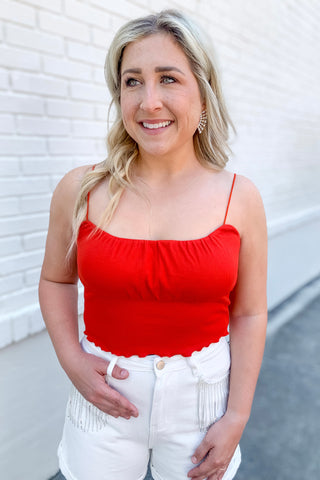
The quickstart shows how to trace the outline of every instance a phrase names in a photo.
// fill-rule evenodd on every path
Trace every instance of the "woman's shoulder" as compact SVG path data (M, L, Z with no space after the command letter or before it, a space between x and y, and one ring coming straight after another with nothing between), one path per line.
M248 232L257 231L266 232L266 219L264 206L261 194L258 188L253 181L246 177L239 174L238 183L238 202L241 206L241 216L244 229Z
M67 194L78 193L81 186L82 181L85 174L93 169L93 165L83 165L85 166L80 166L73 169L67 172L62 178L57 185L55 191L59 191L59 193L63 193Z
M251 203L253 201L261 200L261 195L258 188L252 180L245 176L240 174L236 174L236 181L235 179L236 187L235 192L240 196L243 201Z
M91 170L93 166L91 165L85 165L83 166L77 167L71 170L64 175L57 185L53 193L51 205L51 209L62 210L66 213L68 213L72 216L73 209L80 190L83 178L87 172Z
M80 166L73 169L67 172L61 179L57 185L54 191L53 196L61 196L66 199L70 199L74 197L76 198L80 190L83 178L87 172L91 170L93 166L91 165L83 165L85 166Z
M251 226L264 225L265 223L265 212L261 194L257 186L252 180L245 176L240 174L236 174L235 179L231 202L232 202L232 207L230 210L230 216L233 216L234 222L239 225L239 229L246 230ZM229 176L233 177L234 173Z
M223 170L219 173L222 175L223 181L225 188L230 188L233 184L232 193L232 198L235 198L245 204L254 202L261 201L261 196L259 190L253 181L247 177L238 173L227 170Z

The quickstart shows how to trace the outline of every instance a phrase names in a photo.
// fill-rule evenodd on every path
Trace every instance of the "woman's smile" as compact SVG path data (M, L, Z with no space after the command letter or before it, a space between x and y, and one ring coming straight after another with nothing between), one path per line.
M146 120L146 121L139 122L144 132L145 133L149 135L155 135L165 133L163 132L169 128L174 122L171 120Z
M172 121L158 121L154 122L148 121L144 121L142 122L141 122L144 128L149 129L156 129L165 128L171 125Z

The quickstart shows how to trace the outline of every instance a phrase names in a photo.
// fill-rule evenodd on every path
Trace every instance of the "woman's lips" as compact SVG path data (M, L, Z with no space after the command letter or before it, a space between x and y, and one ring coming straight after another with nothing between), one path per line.
M157 129L164 128L168 127L172 122L171 120L166 120L168 121L151 122L145 121L140 122L145 129L153 130Z

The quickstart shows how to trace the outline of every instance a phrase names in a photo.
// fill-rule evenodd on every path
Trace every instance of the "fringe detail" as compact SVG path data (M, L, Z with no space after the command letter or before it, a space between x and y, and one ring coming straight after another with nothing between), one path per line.
M87 433L92 432L96 432L100 430L106 426L108 422L108 415L104 412L100 410L91 403L87 401L73 385L72 385L68 403L67 412L67 417L72 424L76 427Z
M198 401L199 417L199 423L200 431L206 432L209 427L225 414L227 403L229 388L229 373L221 380L215 383L209 383L200 377L198 387L199 397Z

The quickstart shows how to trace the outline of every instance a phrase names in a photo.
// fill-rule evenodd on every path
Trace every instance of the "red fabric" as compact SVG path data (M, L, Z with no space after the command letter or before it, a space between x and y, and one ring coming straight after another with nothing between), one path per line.
M138 240L116 237L98 228L86 218L81 224L78 237L78 269L80 279L84 286L85 308L84 312L85 330L88 339L104 350L119 355L128 356L137 355L141 357L151 354L163 356L172 356L178 354L190 356L193 351L198 351L228 334L230 293L236 284L240 243L240 236L236 228L225 223L235 180L234 176L223 225L201 239L181 241L171 240Z

